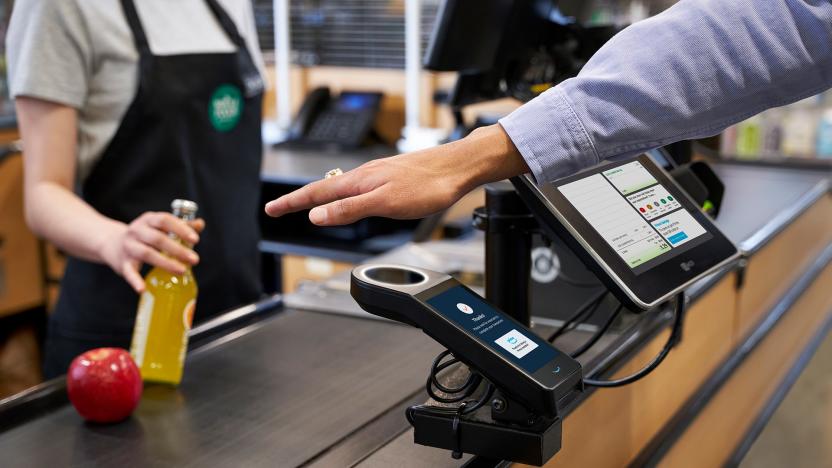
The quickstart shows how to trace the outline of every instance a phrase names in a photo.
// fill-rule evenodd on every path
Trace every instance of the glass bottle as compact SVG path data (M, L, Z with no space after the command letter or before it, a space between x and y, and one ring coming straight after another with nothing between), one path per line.
M143 380L177 385L181 382L188 339L188 333L191 327L195 311L197 292L197 285L190 267L186 265L185 273L177 275L155 266L145 277L146 288L139 301L131 348L131 355L140 369ZM195 220L198 207L194 201L178 199L171 202L172 213L184 221ZM171 237L189 247L184 241L172 234Z

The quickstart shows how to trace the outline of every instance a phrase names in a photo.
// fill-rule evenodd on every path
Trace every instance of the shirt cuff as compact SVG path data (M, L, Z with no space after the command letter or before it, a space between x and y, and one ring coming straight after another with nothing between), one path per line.
M560 87L555 87L535 98L502 119L499 122L526 161L537 183L544 183L576 172L581 169L598 163L600 160L580 120Z

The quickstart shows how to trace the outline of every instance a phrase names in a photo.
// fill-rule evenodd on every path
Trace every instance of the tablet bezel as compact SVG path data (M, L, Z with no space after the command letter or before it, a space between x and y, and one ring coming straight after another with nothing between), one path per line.
M645 310L652 308L666 301L701 278L734 261L739 257L739 250L714 224L711 220L647 153L636 157L596 166L571 176L538 186L529 175L512 178L513 183L548 234L560 237L572 248L581 259L625 305ZM557 188L563 185L638 160L703 227L711 235L710 239L686 249L682 248L671 257L641 273L636 273L601 236L563 195Z

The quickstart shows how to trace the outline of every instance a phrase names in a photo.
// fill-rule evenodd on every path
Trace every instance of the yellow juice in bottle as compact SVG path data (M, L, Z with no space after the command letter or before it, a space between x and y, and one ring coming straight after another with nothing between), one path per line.
M146 288L140 298L131 347L131 355L140 369L143 380L177 385L181 382L188 339L188 335L194 315L197 295L197 285L190 268L182 275L176 275L157 267L151 270L145 278ZM196 204L185 200L175 200L172 205L174 214L185 220L195 219Z

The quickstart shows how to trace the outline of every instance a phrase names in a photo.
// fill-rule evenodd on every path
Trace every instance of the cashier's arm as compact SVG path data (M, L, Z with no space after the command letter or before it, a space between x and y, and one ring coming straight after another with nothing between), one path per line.
M528 172L528 166L500 125L479 128L462 140L426 150L375 160L342 175L315 182L267 204L266 211L271 217L311 208L309 216L313 223L324 226L346 224L370 216L380 216L401 219L420 218L448 207L477 186Z
M205 226L201 220L190 226L168 213L146 213L128 225L101 215L73 192L76 168L77 112L74 108L38 99L21 97L16 99L16 109L25 148L24 162L25 212L28 224L33 231L73 256L87 260L107 264L120 275L139 293L144 289L144 282L138 271L142 263L149 263L177 273L184 271L184 263L196 264L199 260L195 253L170 239L165 233L172 232L192 243L199 242L198 232Z

